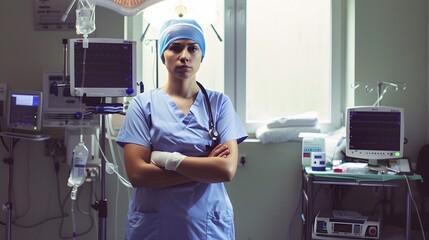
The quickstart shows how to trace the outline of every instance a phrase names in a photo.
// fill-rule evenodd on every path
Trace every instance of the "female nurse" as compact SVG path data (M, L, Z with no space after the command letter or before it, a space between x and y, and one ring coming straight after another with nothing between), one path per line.
M124 148L124 156L127 175L134 188L130 201L125 230L125 240L150 240L154 239L169 240L198 240L211 239L218 240L235 239L233 208L223 183L232 180L236 172L238 156L238 144L248 137L229 99L225 94L205 89L196 79L196 75L204 58L205 50L205 42L202 29L194 20L169 20L161 29L159 42L160 46L160 56L168 72L168 80L164 86L138 95L132 100L116 141Z

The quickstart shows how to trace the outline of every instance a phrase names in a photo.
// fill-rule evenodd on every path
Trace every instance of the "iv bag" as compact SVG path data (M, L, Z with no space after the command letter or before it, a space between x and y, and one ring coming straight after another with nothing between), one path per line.
M85 39L90 34L95 31L95 4L91 3L87 0L79 0L76 10L76 33L84 35Z
M73 186L79 187L81 185L85 182L86 176L86 166L88 158L89 152L87 148L84 143L85 142L79 142L77 146L75 147L73 151L72 162L72 168L68 181L68 186L72 187Z

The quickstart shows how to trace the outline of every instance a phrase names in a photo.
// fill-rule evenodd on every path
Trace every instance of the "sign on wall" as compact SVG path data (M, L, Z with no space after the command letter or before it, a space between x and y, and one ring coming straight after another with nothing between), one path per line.
M75 30L75 18L76 20L75 11L75 7L72 8L64 22L62 20L63 15L65 14L67 9L72 2L72 0L35 0L34 9L34 30L52 30L56 31Z

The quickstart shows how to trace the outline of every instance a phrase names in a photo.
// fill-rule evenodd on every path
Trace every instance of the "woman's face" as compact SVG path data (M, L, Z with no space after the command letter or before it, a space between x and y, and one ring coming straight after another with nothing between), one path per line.
M201 62L202 58L202 54L201 50L199 46L195 41L187 39L180 39L175 41L166 48L163 55L168 72L175 78L184 79L190 78L194 78L200 67Z

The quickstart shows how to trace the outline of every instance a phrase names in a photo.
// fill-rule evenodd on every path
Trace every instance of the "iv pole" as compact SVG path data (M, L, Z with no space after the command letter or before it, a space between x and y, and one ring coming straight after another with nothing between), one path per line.
M105 118L106 114L112 114L119 113L123 110L117 110L116 112L108 111L102 110L104 111L98 112L101 116L101 120L100 127L101 128L99 140L99 146L102 158L101 162L100 179L100 200L96 201L92 206L94 210L98 211L99 222L98 235L98 240L105 240L106 238L107 215L108 210L107 206L106 189L106 163L104 157L105 148L106 140L106 120ZM109 108L108 107L109 104L106 104L105 97L101 97L101 106Z
M106 190L105 192L106 184L105 178L106 168L106 163L102 158L101 162L100 179L100 200L96 201L92 206L98 213L99 220L98 237L99 240L105 240L106 238L107 215L107 207ZM101 120L100 129L101 127L99 142L101 154L100 153L101 157L105 151L105 136L106 132L105 125L105 115L101 113ZM105 103L105 98L103 97L101 101L101 105Z
M3 160L9 166L8 173L8 200L4 206L4 207L7 211L7 224L6 222L7 228L7 240L11 240L12 228L12 210L13 212L12 197L13 177L13 166L14 162L13 155L13 146L14 138L10 138L9 141L9 157Z
M42 141L50 138L50 136L43 136L35 138L31 137L19 136L11 136L6 134L0 133L0 137L1 136L9 138L9 157L4 159L4 163L8 164L9 167L8 172L8 198L7 202L3 205L3 209L7 211L7 220L6 224L7 240L11 240L12 238L12 223L13 205L12 201L13 193L13 173L14 157L13 159L14 146L15 140L23 139L27 140L38 141Z
M377 100L373 106L380 106L380 103L384 95L387 91L388 87L393 87L395 91L398 91L400 88L401 86L401 90L404 91L406 88L406 84L402 82L398 83L381 81L377 81ZM373 90L368 90L369 88L370 87L366 86L367 92L371 92ZM383 87L384 85L384 89Z

